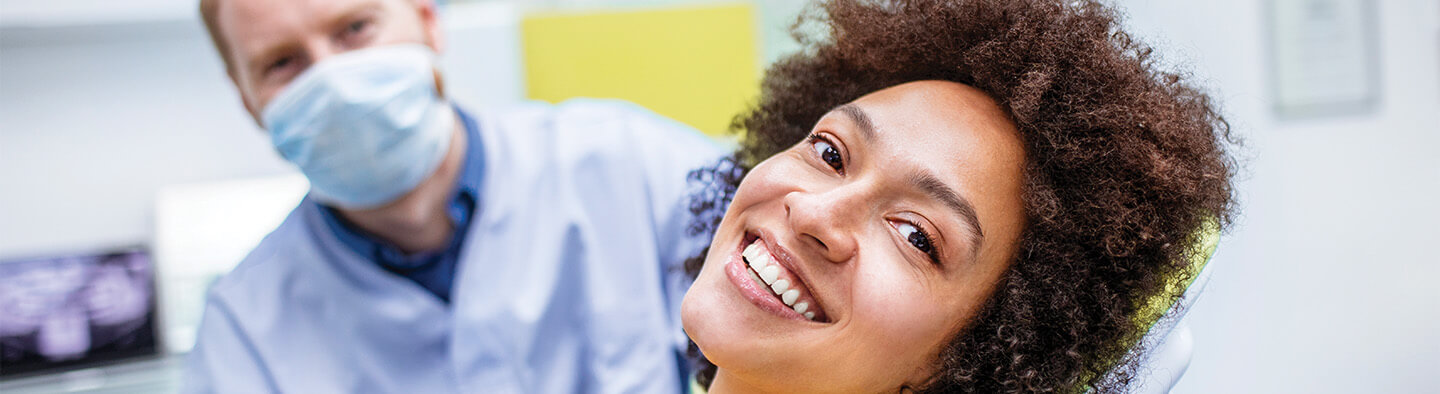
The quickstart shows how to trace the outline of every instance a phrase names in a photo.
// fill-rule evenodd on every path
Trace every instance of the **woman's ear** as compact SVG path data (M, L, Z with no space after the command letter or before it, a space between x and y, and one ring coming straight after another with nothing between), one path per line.
M938 379L938 374L935 367L927 367L919 371L907 381L898 388L897 392L902 394L909 393L916 393L922 390L923 388L932 386L934 382Z

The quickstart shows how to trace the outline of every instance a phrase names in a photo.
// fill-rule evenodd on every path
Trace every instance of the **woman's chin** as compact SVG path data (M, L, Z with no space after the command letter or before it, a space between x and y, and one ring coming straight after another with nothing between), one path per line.
M794 351L781 348L782 336L773 325L775 318L755 307L726 286L731 286L722 272L708 272L701 274L684 298L681 307L682 324L686 333L708 360L734 377L744 376L755 383L772 381L768 377L779 377L787 373L765 366L784 365L785 354Z
M746 324L736 316L742 312L738 310L735 300L726 299L719 285L724 285L703 272L683 298L681 308L682 325L686 333L708 357L713 352L719 354L719 350L732 347L735 341L748 337L745 333Z
M744 349L758 347L756 339L766 334L759 334L754 319L742 308L753 308L745 300L730 296L725 291L729 283L723 278L724 272L702 272L683 299L681 307L682 324L686 333L711 363L727 368L740 367L749 362L764 357L764 352L745 351ZM749 358L741 357L745 353L751 353Z

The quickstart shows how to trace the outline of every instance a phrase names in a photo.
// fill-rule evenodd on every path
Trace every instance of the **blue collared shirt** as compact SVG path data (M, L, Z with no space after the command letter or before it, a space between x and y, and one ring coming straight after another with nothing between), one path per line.
M461 244L467 232L471 218L477 206L484 175L484 151L478 127L474 119L456 106L455 111L466 133L466 156L447 209L447 213L455 229L445 249L408 254L388 242L379 239L348 222L334 208L326 206L320 212L326 224L343 244L356 253L371 259L387 271L414 281L446 303L450 301L451 291Z

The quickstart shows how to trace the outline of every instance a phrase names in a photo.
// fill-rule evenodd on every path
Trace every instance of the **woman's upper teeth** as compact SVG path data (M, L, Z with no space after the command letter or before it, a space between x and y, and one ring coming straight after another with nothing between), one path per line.
M776 281L779 275L779 267L773 263L773 261L765 254L761 254L764 262L763 269L758 270L759 275L765 280L768 285Z
M779 279L782 269L759 239L742 250L742 255L745 259L746 263L757 275L764 285L768 286L776 296L780 298L783 302L808 319L814 320L815 312L808 310L810 306L808 302L796 302L800 296L800 289L790 287L794 284L788 279Z
M785 279L778 279L773 282L770 286L773 292L777 294L782 294L786 292L789 288L789 281Z

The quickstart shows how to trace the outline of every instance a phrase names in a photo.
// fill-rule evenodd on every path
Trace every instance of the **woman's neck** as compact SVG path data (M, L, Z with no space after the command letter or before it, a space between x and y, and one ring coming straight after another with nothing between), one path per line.
M707 394L740 394L763 393L765 391L757 387L751 386L745 382L728 373L723 369L718 369L708 389Z

